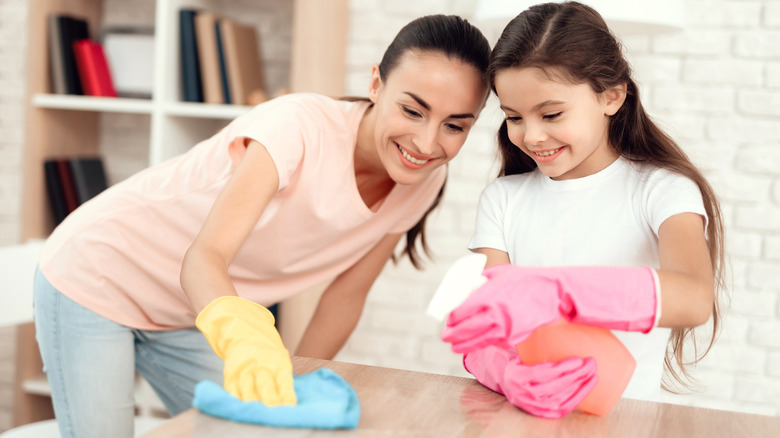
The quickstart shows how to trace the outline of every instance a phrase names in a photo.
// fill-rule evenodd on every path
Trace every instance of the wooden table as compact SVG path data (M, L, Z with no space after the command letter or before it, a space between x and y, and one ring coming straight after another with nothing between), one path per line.
M622 399L608 416L601 417L575 412L559 420L540 419L524 413L507 402L504 397L485 388L473 379L297 357L293 361L295 374L302 374L326 367L336 371L354 387L360 399L362 413L358 429L336 431L276 428L236 423L212 417L190 408L142 437L147 438L187 438L298 437L524 437L683 437L687 438L700 437L712 438L723 437L780 437L780 418L627 399Z

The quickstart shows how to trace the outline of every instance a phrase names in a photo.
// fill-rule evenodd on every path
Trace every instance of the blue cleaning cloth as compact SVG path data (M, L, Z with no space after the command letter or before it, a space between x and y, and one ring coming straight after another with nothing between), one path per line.
M270 407L259 401L243 401L225 391L221 385L205 380L196 384L193 406L206 414L238 422L280 427L331 429L353 429L357 427L360 415L360 407L357 395L352 387L338 374L327 368L322 368L310 373L294 377L294 388L298 401L298 405L283 405Z

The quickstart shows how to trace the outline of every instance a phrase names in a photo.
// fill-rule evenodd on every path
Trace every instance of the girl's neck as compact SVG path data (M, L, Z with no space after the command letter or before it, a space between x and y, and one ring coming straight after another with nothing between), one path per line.
M379 156L374 138L375 114L372 107L368 107L358 126L357 144L355 148L354 157L355 178L358 190L363 201L370 210L376 211L396 184L389 175Z

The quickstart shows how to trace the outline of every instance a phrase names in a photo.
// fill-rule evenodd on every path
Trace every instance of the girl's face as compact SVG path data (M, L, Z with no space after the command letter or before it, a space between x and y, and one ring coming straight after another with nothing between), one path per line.
M580 178L602 171L619 156L609 145L608 136L609 117L615 114L622 104L625 97L625 89L614 89L598 94L587 84L575 84L554 80L539 68L506 68L495 75L495 89L506 118L509 139L526 154L533 159L544 174L555 180Z
M487 91L478 69L470 65L436 52L407 51L399 60L398 64L389 72L385 81L380 78L378 66L374 66L368 94L374 105L374 116L373 138L379 158L389 176L397 184L414 184L455 157L460 150L486 101Z

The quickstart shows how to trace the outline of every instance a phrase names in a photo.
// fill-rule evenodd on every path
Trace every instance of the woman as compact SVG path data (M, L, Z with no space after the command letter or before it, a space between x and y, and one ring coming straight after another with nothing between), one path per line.
M146 170L111 188L73 212L53 233L44 248L35 287L36 329L62 436L132 436L132 388L135 369L150 382L172 415L190 407L194 385L201 380L221 381L223 370L226 389L246 400L264 400L271 404L295 403L288 360L266 307L320 282L335 278L323 296L295 354L331 359L343 345L359 320L367 292L403 235L407 234L406 253L416 262L415 244L430 210L437 204L446 176L446 164L457 155L485 103L488 89L484 74L489 59L489 45L479 30L455 16L426 16L407 24L391 43L380 64L372 68L368 100L347 102L312 94L293 94L259 105L183 155Z

